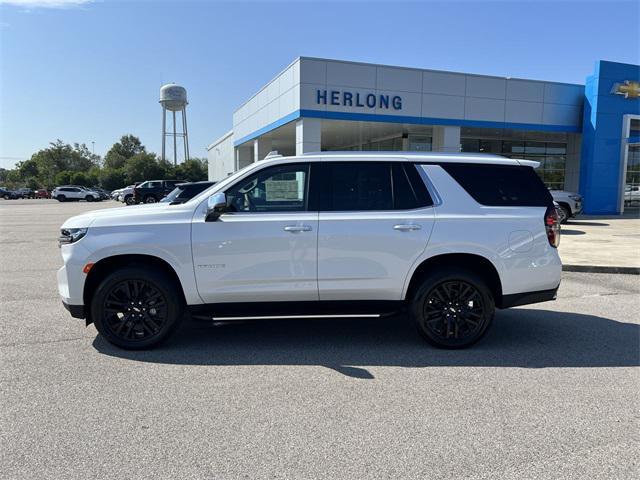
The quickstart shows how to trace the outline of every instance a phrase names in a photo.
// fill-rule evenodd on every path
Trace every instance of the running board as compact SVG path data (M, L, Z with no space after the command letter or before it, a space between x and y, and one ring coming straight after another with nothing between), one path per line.
M383 314L346 314L342 315L330 314L325 315L280 315L258 316L214 316L192 315L193 318L204 320L210 320L216 322L221 321L235 321L256 320L279 319L321 319L344 318L346 319L351 318L379 318L383 316Z
M337 301L333 302L323 301L312 301L308 302L276 302L268 303L264 302L244 303L240 304L234 303L188 306L192 318L217 321L279 319L302 319L379 318L397 314L404 310L404 303L392 301L363 301L353 302Z

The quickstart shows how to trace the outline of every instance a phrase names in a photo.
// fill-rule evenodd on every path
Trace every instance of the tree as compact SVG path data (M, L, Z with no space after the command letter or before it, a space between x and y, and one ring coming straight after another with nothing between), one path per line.
M111 191L125 186L126 178L126 172L121 168L117 169L105 167L100 171L99 180L100 185L107 190Z
M131 184L140 181L152 179L164 179L167 173L166 166L157 160L155 154L143 152L133 156L127 162L124 168L126 175L127 182Z
M208 163L206 159L192 158L176 166L174 172L176 179L189 181L193 182L198 181L207 180L208 176Z
M40 185L38 181L35 177L30 177L26 179L25 186L33 190L37 190L40 186Z
M55 175L54 182L56 186L61 185L66 185L71 184L71 176L74 172L66 171L61 171L63 172L59 172Z
M146 152L146 148L141 142L139 138L130 134L122 135L119 142L114 143L110 150L106 153L104 161L104 166L110 168L122 168L127 160L135 156Z
M69 145L58 139L56 142L50 143L49 147L41 150L32 155L31 159L25 163L29 163L28 168L32 168L29 162L33 162L37 169L39 181L50 189L56 182L56 175L61 172L66 171L76 172L79 171L86 172L96 165L98 157L90 153L84 144L74 144L74 146Z
M75 172L71 174L71 184L76 185L86 186L90 186L90 181L89 177L86 173L82 172Z
M16 166L19 173L22 178L34 177L38 177L39 172L37 163L32 159L20 162Z

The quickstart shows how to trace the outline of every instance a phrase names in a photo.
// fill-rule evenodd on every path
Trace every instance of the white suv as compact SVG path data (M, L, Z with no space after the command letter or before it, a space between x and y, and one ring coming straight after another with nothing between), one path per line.
M442 154L322 153L302 156L272 158L254 163L181 205L159 204L103 210L74 217L64 223L59 241L65 265L58 272L59 293L72 316L92 322L108 341L123 348L135 349L153 346L173 333L186 310L195 318L221 319L296 316L375 316L407 310L423 336L437 346L459 349L480 339L491 324L495 309L555 299L562 267L558 252L559 224L550 194L534 171L535 162L480 155Z
M85 200L89 202L101 200L99 193L79 186L58 186L51 193L51 197L61 202L68 201L76 201Z

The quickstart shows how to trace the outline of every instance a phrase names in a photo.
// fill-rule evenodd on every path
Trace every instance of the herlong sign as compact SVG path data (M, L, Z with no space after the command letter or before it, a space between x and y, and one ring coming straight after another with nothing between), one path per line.
M385 109L402 110L402 98L397 95L392 95L368 93L354 93L349 91L333 90L325 90L317 89L316 94L316 103L326 105L364 108L373 109Z

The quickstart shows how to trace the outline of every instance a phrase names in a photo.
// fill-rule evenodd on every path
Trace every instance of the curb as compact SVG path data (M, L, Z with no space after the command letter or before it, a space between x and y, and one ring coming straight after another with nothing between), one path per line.
M640 267L630 267L608 266L582 265L569 265L565 264L562 268L563 271L571 272L592 273L624 274L640 275Z

